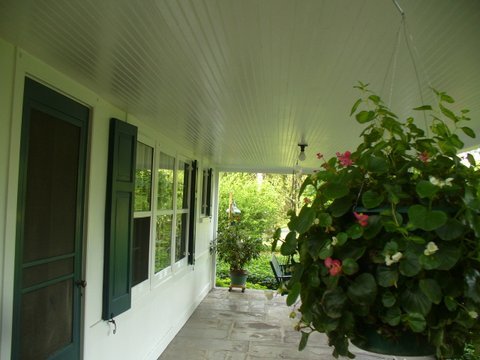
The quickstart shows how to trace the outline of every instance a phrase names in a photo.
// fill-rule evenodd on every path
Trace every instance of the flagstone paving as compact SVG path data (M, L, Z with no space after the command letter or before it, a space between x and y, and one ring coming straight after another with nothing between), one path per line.
M265 291L247 289L245 293L235 288L230 292L224 288L215 288L208 294L158 360L254 360L258 359L271 360L281 359L288 360L333 359L332 350L327 344L327 339L325 335L317 333L311 334L306 348L302 351L298 351L298 345L301 334L294 330L295 320L288 317L292 310L285 303L286 298L275 294L270 300ZM393 356L371 355L352 347L352 352L356 354L356 359L363 360L397 359Z

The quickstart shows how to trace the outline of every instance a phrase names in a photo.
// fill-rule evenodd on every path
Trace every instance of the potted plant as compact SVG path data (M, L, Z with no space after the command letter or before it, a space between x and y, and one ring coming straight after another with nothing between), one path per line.
M462 354L466 342L478 350L480 346L480 206L480 172L471 154L462 159L456 154L463 146L458 132L474 138L475 133L463 124L469 120L466 109L457 114L450 109L454 100L445 93L434 91L439 101L437 111L426 105L413 109L428 115L431 123L427 130L418 127L412 117L401 122L365 84L356 87L362 92L362 98L355 102L351 114L365 127L361 134L362 141L355 151L340 153L327 161L319 154L320 170L308 176L301 187L300 194L313 193L312 197L304 199L304 204L298 214L289 212L289 233L281 246L282 255L299 255L289 286L288 305L298 304L300 319L296 329L302 332L301 349L306 345L310 332L317 331L327 334L334 356L354 356L349 350L349 340L357 346L378 352L398 355L417 355L434 354L439 358L450 358ZM404 339L408 344L405 350L401 345ZM371 344L381 340L382 346ZM409 351L418 347L415 354Z
M230 292L233 287L241 287L243 293L245 290L248 272L244 268L251 260L258 258L263 248L262 240L249 236L247 232L240 222L222 221L219 225L217 233L217 250L218 258L228 264L230 268L230 273L231 283L229 289Z

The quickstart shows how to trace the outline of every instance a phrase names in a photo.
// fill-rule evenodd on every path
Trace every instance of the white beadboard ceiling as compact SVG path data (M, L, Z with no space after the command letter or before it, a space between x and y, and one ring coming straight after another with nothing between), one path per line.
M0 36L53 66L109 101L154 127L199 158L207 157L224 169L275 171L290 172L298 156L300 140L307 142L307 160L300 164L306 168L317 168L316 152L330 156L356 147L360 128L348 114L359 93L352 87L359 81L367 82L398 114L408 115L411 108L421 105L419 88L426 103L432 103L434 98L429 86L449 93L459 103L454 109L471 108L471 126L480 134L480 0L396 0L405 13L406 27L401 27L401 14L392 0L110 0L0 0ZM473 146L477 140L467 140L466 147ZM416 65L415 69L408 49L406 38Z

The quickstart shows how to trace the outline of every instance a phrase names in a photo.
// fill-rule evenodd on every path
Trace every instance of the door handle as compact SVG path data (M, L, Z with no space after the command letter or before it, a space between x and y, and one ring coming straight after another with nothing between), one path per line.
M79 280L74 283L79 287L85 288L87 286L87 282L84 280Z

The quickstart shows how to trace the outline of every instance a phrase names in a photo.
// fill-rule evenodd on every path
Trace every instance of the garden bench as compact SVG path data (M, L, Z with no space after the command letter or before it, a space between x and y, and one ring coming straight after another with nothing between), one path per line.
M289 265L280 264L277 258L273 253L271 258L270 263L272 269L277 282L279 286L284 282L290 280L292 276L290 271L288 270Z

